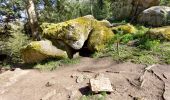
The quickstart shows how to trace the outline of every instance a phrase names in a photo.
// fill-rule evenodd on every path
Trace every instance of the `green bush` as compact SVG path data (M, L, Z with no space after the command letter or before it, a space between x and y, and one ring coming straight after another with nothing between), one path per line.
M126 34L122 36L121 41L121 42L125 44L132 40L133 40L134 37L133 34Z
M4 39L0 41L0 53L8 55L8 57L10 57L7 62L10 63L18 63L22 61L21 57L20 50L24 45L28 44L29 40L30 42L29 36L25 35L24 32L20 26L19 29L17 25L13 27L17 29L10 28L12 29L8 30L11 33L9 33L10 35L9 36L5 36L5 37L3 36L1 36L5 38L2 38Z
M145 39L147 40L143 41L143 43L141 43L138 47L142 49L150 50L154 50L157 49L157 48L160 44L160 40L153 40Z

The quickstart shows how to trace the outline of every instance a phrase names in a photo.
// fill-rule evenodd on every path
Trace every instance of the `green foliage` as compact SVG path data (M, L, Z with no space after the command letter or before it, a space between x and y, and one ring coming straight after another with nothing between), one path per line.
M159 0L161 1L160 5L163 5L170 6L170 0Z
M19 28L18 30L16 25L15 27L13 27L17 29L10 28L12 29L8 30L10 33L9 32L10 36L5 36L4 39L1 40L0 43L1 41L0 45L1 49L0 47L0 53L8 55L11 59L7 59L9 60L6 62L14 63L18 63L22 61L21 58L20 49L30 41L28 36L24 34L24 31L23 30Z
M157 48L160 44L160 40L151 40L148 39L140 41L141 43L138 47L142 49L153 50L157 49Z
M29 42L28 38L25 34L21 33L14 33L13 32L12 37L10 37L6 43L6 49L5 47L6 51L5 49L6 54L12 57L12 61L16 63L21 61L20 49Z
M100 52L96 52L93 56L93 57L98 58L108 56L112 57L114 61L121 62L131 61L131 62L135 63L151 65L152 64L158 63L163 64L161 63L168 64L170 63L170 46L169 42L163 41L165 42L161 42L160 40L155 39L151 39L145 34L147 31L149 29L142 26L136 26L138 30L135 34L128 34L130 33L124 34L123 35L121 31L116 34L108 44L106 49ZM126 44L130 41L135 41L133 40L137 40L137 42L135 45L129 46ZM119 43L118 48L117 45L118 41Z
M91 93L87 95L83 95L80 99L81 100L105 100L107 95L107 93L105 92L101 92L101 93L94 95L96 94Z
M71 1L67 0L59 0L56 2L56 6L54 7L50 5L45 5L45 9L40 12L41 16L39 16L39 20L42 22L60 22L68 20L82 16L90 14L90 6L89 8L90 3L86 1L73 1L69 0Z

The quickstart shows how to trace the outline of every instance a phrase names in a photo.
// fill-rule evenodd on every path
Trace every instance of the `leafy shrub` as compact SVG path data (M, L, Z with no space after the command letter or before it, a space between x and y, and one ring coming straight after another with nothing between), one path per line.
M1 45L0 52L0 53L8 55L11 59L10 60L9 58L7 62L14 63L18 63L22 61L20 55L21 57L20 53L20 49L30 41L29 37L28 36L24 34L24 32L21 28L17 29L10 28L12 29L8 30L10 32L10 36L6 36L1 42L0 47ZM19 26L14 26L14 28L16 28Z
M132 40L133 40L134 36L133 38L133 34L126 34L122 36L121 41L121 42L125 44Z
M154 50L158 48L157 47L160 45L160 41L158 40L153 40L146 39L146 40L142 42L144 43L141 43L138 47L142 49L150 50Z

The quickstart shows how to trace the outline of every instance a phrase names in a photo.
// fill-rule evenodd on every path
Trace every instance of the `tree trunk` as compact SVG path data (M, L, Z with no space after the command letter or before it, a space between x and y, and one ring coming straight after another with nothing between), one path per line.
M93 8L94 1L92 0L90 0L90 5L91 15L95 16L94 15Z
M31 33L34 40L40 39L39 36L38 30L39 28L37 16L35 7L34 0L27 0L26 4L27 2L27 8L26 6L28 17L28 21L31 29Z

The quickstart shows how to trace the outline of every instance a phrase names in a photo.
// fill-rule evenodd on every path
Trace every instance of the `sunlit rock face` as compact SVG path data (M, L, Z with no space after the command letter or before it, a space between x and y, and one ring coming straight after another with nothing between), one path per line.
M60 23L43 23L41 26L41 27L43 31L42 35L46 38L52 41L52 42L56 42L57 40L61 40L74 49L77 50L81 49L83 46L85 41L87 40L88 36L93 28L92 26L92 22L96 20L92 17L88 16L84 17L80 17L76 19L75 19Z
M139 15L138 19L138 23L139 23L152 26L161 26L170 24L170 7L162 6L156 6L149 8L145 10Z
M159 5L160 1L161 0L115 0L111 1L111 8L113 12L113 18L117 19L115 20L119 19L120 20L130 18L134 16L139 14L140 13L144 10L150 7Z
M34 63L39 62L46 59L51 58L56 58L58 59L67 58L67 54L66 52L59 49L52 45L51 41L45 40L41 40L43 41L34 41L27 45L21 49L22 59L23 59L25 63Z

